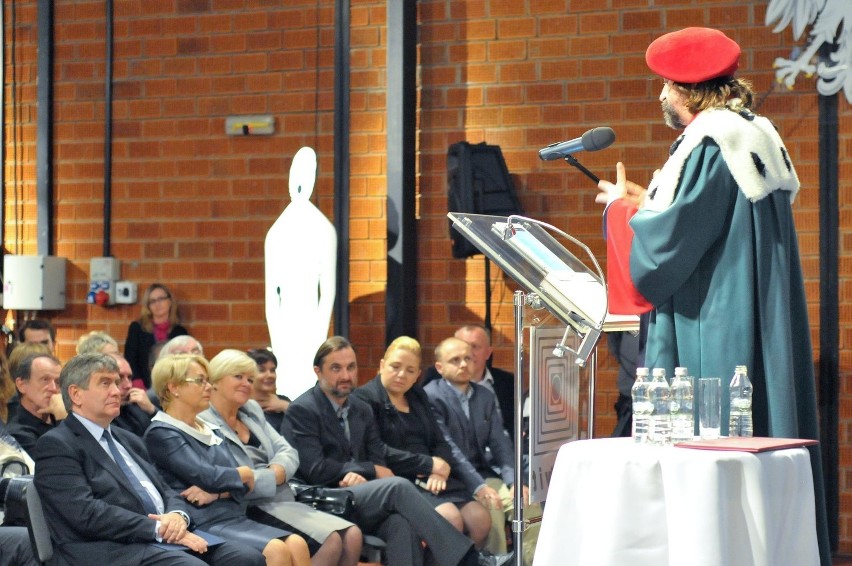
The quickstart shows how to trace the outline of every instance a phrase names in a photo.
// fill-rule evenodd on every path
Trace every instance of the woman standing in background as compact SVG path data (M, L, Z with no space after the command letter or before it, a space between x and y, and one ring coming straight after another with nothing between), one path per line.
M124 355L133 370L134 386L148 390L151 385L150 373L161 346L174 337L188 334L187 329L180 325L177 302L167 287L160 283L153 283L146 290L143 297L140 318L129 325L128 333L125 343Z

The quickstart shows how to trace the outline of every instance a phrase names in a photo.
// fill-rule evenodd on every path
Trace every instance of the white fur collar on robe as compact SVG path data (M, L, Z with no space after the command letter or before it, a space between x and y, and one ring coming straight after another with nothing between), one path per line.
M659 211L666 209L672 202L686 161L691 153L708 136L720 147L722 155L740 189L749 200L756 202L778 189L789 191L792 203L799 189L799 181L783 142L772 124L767 118L756 115L750 120L727 108L701 111L686 128L675 151L649 185L644 208ZM763 163L763 174L757 169L756 159Z

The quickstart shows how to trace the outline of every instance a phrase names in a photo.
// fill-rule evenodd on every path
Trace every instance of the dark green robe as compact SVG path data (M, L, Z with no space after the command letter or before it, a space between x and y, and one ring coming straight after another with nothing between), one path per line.
M694 377L721 376L723 384L723 416L728 412L727 386L736 365L745 364L754 387L753 410L755 436L819 439L814 371L807 307L790 200L799 185L779 138L761 140L751 125L739 132L739 123L748 120L724 109L711 114L727 123L724 131L697 119L685 131L686 147L680 147L680 162L663 169L674 183L660 202L653 203L655 187L649 187L650 204L632 215L624 201L615 201L607 210L608 247L628 245L629 253L609 254L609 261L630 261L623 267L636 291L651 304L645 359L646 367L664 367L669 377L677 366L685 366ZM823 564L829 564L827 528L819 446L811 450L817 511L817 525ZM764 165L771 180L763 188L754 183L754 171L732 173L732 168ZM729 165L733 152L753 152L752 163ZM777 149L781 154L774 170L767 155ZM723 417L721 434L727 435L728 424ZM693 125L708 131L697 137ZM737 180L750 179L746 189Z

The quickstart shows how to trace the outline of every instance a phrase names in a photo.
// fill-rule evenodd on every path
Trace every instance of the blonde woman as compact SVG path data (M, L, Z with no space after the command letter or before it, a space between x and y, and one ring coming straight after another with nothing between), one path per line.
M211 393L208 364L202 357L193 355L175 355L159 360L153 369L152 378L163 409L155 415L144 437L151 458L168 484L196 507L193 516L200 529L262 551L268 566L306 566L310 563L307 545L301 537L286 530L261 524L247 518L243 509L243 499L255 487L255 474L250 467L237 465L215 427L198 418L198 414L208 407Z
M314 566L355 566L361 553L362 537L360 529L352 523L330 514L320 512L295 501L287 480L297 470L299 463L298 453L267 421L259 404L251 399L253 382L258 372L257 363L244 352L229 349L219 353L210 361L210 376L213 387L210 408L202 413L202 418L219 426L227 445L237 462L254 470L256 481L254 490L247 498L248 516L255 520L300 532L308 541Z
M478 548L483 545L491 527L491 519L487 509L472 497L475 486L467 486L458 472L460 466L453 454L438 425L425 392L416 384L421 372L421 347L416 339L404 335L394 340L387 349L380 363L379 374L371 381L356 389L353 395L367 402L373 411L382 440L390 447L425 456L419 467L405 461L388 465L395 474L408 479L420 487L419 493L428 500L437 511L460 531L467 534ZM434 459L444 462L446 473L434 473Z

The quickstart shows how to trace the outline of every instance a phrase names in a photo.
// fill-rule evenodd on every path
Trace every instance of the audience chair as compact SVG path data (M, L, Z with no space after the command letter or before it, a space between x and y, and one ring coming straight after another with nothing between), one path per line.
M386 545L385 541L378 537L371 535L364 534L363 539L362 550L360 560L361 563L369 563L382 564L384 552Z
M51 566L54 564L53 555L53 548L47 523L44 514L40 498L34 484L31 482L25 487L25 496L27 513L28 517L27 526L34 552L35 557L40 564Z

